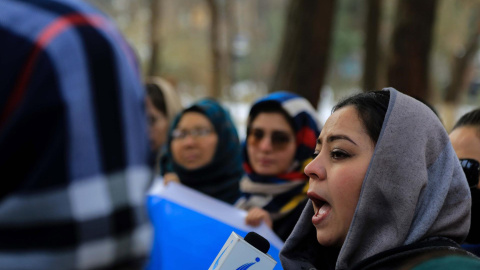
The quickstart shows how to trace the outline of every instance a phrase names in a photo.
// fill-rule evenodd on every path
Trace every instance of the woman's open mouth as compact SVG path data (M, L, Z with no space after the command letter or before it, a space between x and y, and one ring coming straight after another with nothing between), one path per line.
M330 212L331 208L331 205L321 197L315 193L313 192L308 192L307 195L310 199L312 201L315 213L313 217L312 218L312 222L314 225L318 225L327 217Z

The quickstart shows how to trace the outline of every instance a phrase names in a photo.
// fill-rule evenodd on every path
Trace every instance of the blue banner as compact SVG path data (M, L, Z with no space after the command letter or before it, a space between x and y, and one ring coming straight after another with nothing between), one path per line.
M149 195L147 203L150 217L154 228L154 242L147 270L202 269L208 269L230 235L232 230L243 237L250 231L254 231L266 238L272 244L268 253L277 263L275 270L282 270L279 258L279 252L283 245L282 240L269 228L264 224L258 227L253 227L245 225L246 212L220 201L177 183L170 183L165 187L162 182L158 180Z

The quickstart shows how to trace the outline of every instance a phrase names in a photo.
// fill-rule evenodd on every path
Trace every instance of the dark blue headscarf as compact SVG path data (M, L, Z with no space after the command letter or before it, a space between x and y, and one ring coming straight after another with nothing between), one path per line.
M211 196L226 202L232 204L240 197L239 185L239 181L243 175L241 156L241 147L237 131L229 113L216 101L211 99L202 99L191 106L183 110L173 121L169 132L167 144L169 150L167 154L167 158L171 163L171 170L177 174L183 184ZM177 126L184 113L190 111L198 111L204 114L214 126L215 131L218 136L218 141L214 157L210 163L200 168L192 170L188 170L174 161L171 152L172 132ZM168 170L164 166L163 171Z

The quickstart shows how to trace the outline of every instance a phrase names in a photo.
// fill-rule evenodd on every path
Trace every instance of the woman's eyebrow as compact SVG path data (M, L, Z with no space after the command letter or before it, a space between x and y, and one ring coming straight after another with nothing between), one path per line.
M346 140L354 144L355 145L357 145L354 141L347 136L345 135L330 135L327 139L328 142L332 142L336 140ZM319 138L317 140L317 145L321 145L322 144L322 140L323 139Z

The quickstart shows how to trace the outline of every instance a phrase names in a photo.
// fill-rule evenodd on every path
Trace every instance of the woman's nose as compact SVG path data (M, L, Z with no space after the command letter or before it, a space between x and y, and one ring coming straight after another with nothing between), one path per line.
M305 167L304 172L311 180L322 180L326 179L327 172L323 162L322 161L322 157L319 155L314 159Z
M259 146L260 150L267 151L271 151L273 147L272 148L272 143L269 135L265 135L261 140L259 144Z
M189 134L183 138L183 145L188 146L192 145L196 143L196 139L190 134Z

